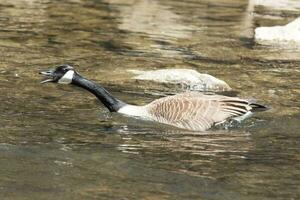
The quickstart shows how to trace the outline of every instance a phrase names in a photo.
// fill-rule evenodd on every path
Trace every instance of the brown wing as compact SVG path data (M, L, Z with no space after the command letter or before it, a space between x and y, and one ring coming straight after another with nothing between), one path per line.
M222 122L229 118L243 115L248 112L251 108L246 100L241 99L232 97L228 97L216 95L205 95L198 93L191 92L167 97L156 100L151 103L147 105L147 109L152 118L157 121L163 123L175 126L181 128L192 130L204 131L211 127L213 124Z

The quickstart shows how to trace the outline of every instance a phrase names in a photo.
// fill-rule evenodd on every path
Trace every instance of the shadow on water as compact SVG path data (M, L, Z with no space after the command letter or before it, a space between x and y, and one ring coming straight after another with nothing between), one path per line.
M257 6L254 1L231 0L227 1L156 1L140 0L134 1L112 0L98 1L88 0L54 1L26 0L4 1L0 2L0 97L1 103L0 166L0 199L214 199L299 199L299 122L300 97L299 74L299 49L294 47L264 46L255 44L253 40L253 29L258 25L274 25L293 18L300 10L276 11L274 16L268 7ZM92 96L77 88L52 84L40 85L39 71L61 63L74 63L81 74L101 83L122 100L135 104L144 104L164 95L179 92L171 86L133 80L127 69L148 70L170 68L188 68L213 75L225 81L242 97L255 98L272 107L270 111L261 113L234 127L220 127L201 133L184 131L155 123L140 121L109 113Z

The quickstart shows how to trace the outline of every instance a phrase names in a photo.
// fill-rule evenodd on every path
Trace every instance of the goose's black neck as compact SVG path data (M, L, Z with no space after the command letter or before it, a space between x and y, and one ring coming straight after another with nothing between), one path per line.
M117 99L114 97L107 91L101 86L96 84L93 82L87 79L86 79L78 74L75 73L74 78L73 76L72 84L78 86L87 90L92 93L108 108L110 112L116 112L122 107L126 105L126 103L122 102L123 101Z

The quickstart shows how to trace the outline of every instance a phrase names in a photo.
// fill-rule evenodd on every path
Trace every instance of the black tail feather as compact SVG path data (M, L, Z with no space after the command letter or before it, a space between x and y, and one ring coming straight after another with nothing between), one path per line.
M256 103L253 102L252 104L252 102L249 104L252 108L252 110L250 111L255 112L260 112L265 111L271 109L269 107Z

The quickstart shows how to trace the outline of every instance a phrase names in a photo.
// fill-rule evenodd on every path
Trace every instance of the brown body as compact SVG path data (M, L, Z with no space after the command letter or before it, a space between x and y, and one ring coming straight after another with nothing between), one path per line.
M256 106L259 104L251 104L251 103L246 100L234 97L229 97L217 95L204 95L200 93L190 92L162 98L154 101L144 107L152 120L182 128L197 131L203 131L208 129L215 124L223 122L231 118L238 117L242 116L252 111L253 109L252 105Z

